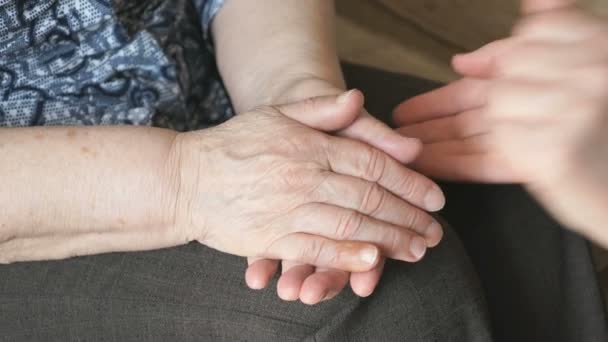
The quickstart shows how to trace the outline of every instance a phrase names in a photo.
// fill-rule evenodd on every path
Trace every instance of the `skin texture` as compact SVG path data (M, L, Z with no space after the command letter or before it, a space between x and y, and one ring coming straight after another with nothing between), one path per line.
M362 94L356 91L345 94L343 98L332 96L282 106L264 107L244 114L216 128L183 135L186 151L181 154L186 165L199 164L200 169L181 177L188 184L196 183L188 179L199 179L199 187L182 194L186 225L196 228L192 235L206 245L224 252L248 257L282 259L353 271L367 271L377 265L380 251L386 257L410 262L419 260L425 254L426 242L422 237L437 222L423 210L416 207L435 207L443 203L441 190L429 179L406 168L380 151L360 142L328 135L301 124L292 118L332 115L336 119L354 120L361 108ZM356 253L369 251L374 258L360 266ZM190 148L198 142L200 149ZM364 247L356 242L366 242Z
M455 56L453 66L464 78L442 88L405 102L396 109L394 117L402 134L420 138L426 146L414 165L421 172L440 178L459 181L510 182L522 183L561 223L608 247L608 159L608 35L608 24L603 20L583 11L572 1L546 0L523 1L524 16L515 28L512 37L492 43L470 54Z
M369 271L379 263L381 255L405 261L418 261L426 251L424 236L432 231L436 221L415 206L435 208L443 203L443 193L429 179L406 168L380 151L362 143L321 133L294 120L303 117L313 121L326 117L333 118L322 123L330 131L356 120L363 102L362 93L355 91L339 96L318 98L281 106L258 108L213 129L180 134L161 129L125 127L3 129L0 135L0 174L7 184L0 192L1 217L0 262L58 259L96 253L145 250L174 246L195 241L224 252L247 257L280 259L355 272ZM399 225L390 223L392 219L403 223Z
M175 174L176 156L173 152L177 133L166 130L138 127L67 127L37 128L0 129L0 173L4 183L0 190L0 263L36 260L61 259L74 256L119 251L139 251L174 246L185 242L171 230L174 218L172 208L175 202Z
M262 288L278 268L278 260L284 260L283 271L300 264L310 264L283 278L285 297L297 297L311 305L340 291L350 280L356 293L369 295L379 280L385 255L409 262L418 261L428 248L437 244L443 233L426 212L437 210L445 204L443 194L432 182L399 164L413 160L422 147L420 141L402 137L371 117L363 108L363 95L353 91L339 102L337 96L345 91L333 40L333 2L322 0L269 0L262 2L230 0L215 20L213 30L219 67L240 117L210 131L182 134L160 129L119 127L0 129L0 176L7 185L0 188L0 263L54 259L108 252L149 250L179 245L196 240L223 251L262 260L248 270L247 281L254 288ZM251 171L245 178L240 170ZM358 257L366 249L366 259ZM231 205L241 211L230 211Z
M312 97L340 94L346 89L339 65L335 46L333 1L323 0L268 0L261 2L242 0L231 0L224 7L214 22L213 27L218 63L221 73L238 113L262 105L273 105L292 102ZM350 282L355 293L361 296L370 295L380 279L383 262L371 271L353 274L303 265L285 261L281 266L282 276L278 282L277 295L286 300L300 300L308 304L316 304L322 299L330 299ZM300 122L316 129L362 142L374 147L402 163L411 162L420 151L421 141L403 137L375 119L363 109L354 121L333 130L324 130L322 122L333 119L329 116L314 122L305 117L297 118ZM272 277L279 269L279 260L259 260L250 258L246 278L248 286L257 290L266 287ZM442 237L442 231L437 226L426 242L427 247L437 246ZM403 224L402 220L394 223Z

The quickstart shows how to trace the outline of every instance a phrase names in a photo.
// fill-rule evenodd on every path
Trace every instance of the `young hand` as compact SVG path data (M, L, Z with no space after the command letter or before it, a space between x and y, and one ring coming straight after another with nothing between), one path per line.
M607 223L606 210L608 203L608 84L608 24L575 6L572 1L548 0L529 0L523 2L525 16L516 27L512 37L490 44L471 54L456 56L453 61L454 69L466 77L445 87L405 102L396 109L394 117L403 135L420 138L425 145L421 156L415 163L415 168L426 174L448 180L492 182L522 182L562 223L608 245L608 235L600 229Z

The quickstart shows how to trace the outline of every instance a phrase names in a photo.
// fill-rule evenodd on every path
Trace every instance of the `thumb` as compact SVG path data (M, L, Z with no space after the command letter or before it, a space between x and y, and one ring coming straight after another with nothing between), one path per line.
M521 5L522 9L522 13L526 15L534 14L566 8L577 4L577 0L523 0Z
M358 117L363 109L364 101L364 95L358 90L351 90L340 95L319 97L313 98L275 107L280 112L284 115L309 127L326 132L331 132L341 130L352 124Z

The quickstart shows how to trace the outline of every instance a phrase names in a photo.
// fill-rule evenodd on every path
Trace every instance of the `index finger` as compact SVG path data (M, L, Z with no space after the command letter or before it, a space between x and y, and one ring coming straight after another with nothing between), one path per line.
M370 182L374 182L390 192L417 207L430 211L439 211L445 204L445 198L439 186L426 177L406 167L384 153L370 146L360 142L338 137L331 137L327 149L327 161L332 172L359 178Z
M475 109L485 105L489 81L468 78L464 78L432 91L415 97L405 101L394 110L393 119L398 126L409 125L459 113L465 111Z

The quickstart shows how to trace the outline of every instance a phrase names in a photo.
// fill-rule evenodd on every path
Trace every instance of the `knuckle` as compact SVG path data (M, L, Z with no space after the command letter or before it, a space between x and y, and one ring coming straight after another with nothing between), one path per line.
M413 199L414 198L422 198L427 191L430 187L426 185L426 181L418 177L414 174L408 173L404 177L400 177L399 184L398 184L400 192L401 197Z
M373 182L377 182L384 176L386 165L386 160L381 152L371 147L367 147L368 149L364 161L367 165L364 165L364 177Z
M408 212L405 219L405 223L408 228L416 230L415 228L424 226L425 221L429 221L430 224L430 222L426 217L427 215L422 212L423 211L416 209L415 209L408 211Z
M305 188L310 182L307 170L288 164L284 164L275 166L274 171L280 175L277 178L274 188L281 192L297 192L301 189Z
M306 194L309 202L324 202L329 201L333 198L334 194L334 190L330 180L332 176L330 172L318 172L316 171L314 176L308 177L311 180L307 182L306 189Z
M301 111L307 115L309 115L305 113L316 113L320 111L321 110L320 105L317 99L313 98L307 98L300 101L299 104Z
M340 219L337 225L335 234L338 239L343 240L347 240L351 239L356 236L359 230L361 229L364 219L363 215L355 211L348 210Z
M313 146L318 154L317 159L329 163L330 159L330 154L334 146L332 143L332 137L328 135L324 134L317 134L315 135L311 135L309 140L306 144L310 144L312 139Z
M386 245L387 251L385 251L389 256L394 257L398 257L402 254L404 250L408 250L407 246L402 242L404 242L403 235L407 233L398 229L391 229L384 234L385 239L388 243Z
M313 264L318 264L320 261L321 263L322 253L325 247L325 241L318 239L313 239L303 247L300 251L298 256L298 260L303 261L307 261Z
M374 216L383 206L386 199L386 193L377 183L372 183L368 185L363 197L359 211L368 215Z
M256 113L269 116L271 117L275 117L282 114L282 112L279 106L269 105L262 105L254 108L247 113Z

